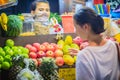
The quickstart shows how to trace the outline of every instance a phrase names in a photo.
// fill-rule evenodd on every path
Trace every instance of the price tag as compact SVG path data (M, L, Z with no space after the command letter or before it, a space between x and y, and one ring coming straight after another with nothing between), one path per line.
M75 68L60 68L58 71L60 79L61 80L76 80L75 75Z

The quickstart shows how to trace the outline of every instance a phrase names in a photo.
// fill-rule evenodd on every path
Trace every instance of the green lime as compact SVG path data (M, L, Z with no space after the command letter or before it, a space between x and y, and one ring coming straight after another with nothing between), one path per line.
M10 66L9 62L6 62L6 61L1 64L2 65L2 69L7 70L11 67Z
M0 57L0 62L1 64L4 60L4 59L1 55Z
M12 39L8 39L7 41L6 39L6 46L12 47L13 45L14 47L14 41Z
M11 62L12 59L10 55L6 55L4 58L4 62L5 61Z
M5 51L0 51L0 55L4 57L5 55Z

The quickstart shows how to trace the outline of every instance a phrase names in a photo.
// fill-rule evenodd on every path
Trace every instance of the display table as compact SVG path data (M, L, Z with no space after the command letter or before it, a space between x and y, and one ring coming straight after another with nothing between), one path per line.
M35 42L37 42L41 44L42 43L46 42L53 43L54 42L55 43L58 41L55 39L56 35L54 34L50 35L52 34L47 34L49 35L43 35L33 36L19 37L0 37L0 47L3 47L5 45L5 41L8 39L10 39L14 40L16 46L25 46L27 44L31 44ZM75 80L75 65L71 66L64 65L64 66L58 68L58 72L61 79L62 80L62 79L65 80ZM8 80L8 76L7 78L9 71L10 70L4 70L0 71L0 80ZM77 35L74 33L65 33L67 34L62 34L64 35L63 38L64 39L67 35L71 35L74 39Z

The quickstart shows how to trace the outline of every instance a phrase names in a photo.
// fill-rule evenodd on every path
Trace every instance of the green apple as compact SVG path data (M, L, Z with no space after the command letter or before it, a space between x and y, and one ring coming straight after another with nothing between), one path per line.
M29 58L28 54L20 54L25 58Z
M17 46L13 46L12 49L13 51L19 48Z
M4 59L1 55L0 57L0 62L1 64L4 60Z
M4 57L5 55L5 51L0 51L0 55Z
M1 63L2 69L7 70L10 68L10 63L5 61L4 63L3 61L2 65Z
M11 62L12 60L11 56L10 55L6 55L4 58L4 62L5 61Z
M7 50L11 48L8 46L6 46L3 48L5 52Z
M0 47L0 51L3 51L3 49L4 48Z
M22 54L22 50L20 48L16 49L18 50L18 54Z
M14 53L12 49L8 49L7 51L6 49L6 54L12 56L13 56Z
M29 52L30 51L26 48L25 47L22 51L23 54L28 54Z
M13 45L14 47L14 41L12 39L8 39L7 41L6 39L6 46L12 47Z

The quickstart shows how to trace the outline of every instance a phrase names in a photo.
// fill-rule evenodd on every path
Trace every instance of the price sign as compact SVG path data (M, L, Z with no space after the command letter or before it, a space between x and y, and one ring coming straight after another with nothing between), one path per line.
M76 80L75 75L75 68L60 68L58 71L60 79L61 80Z

